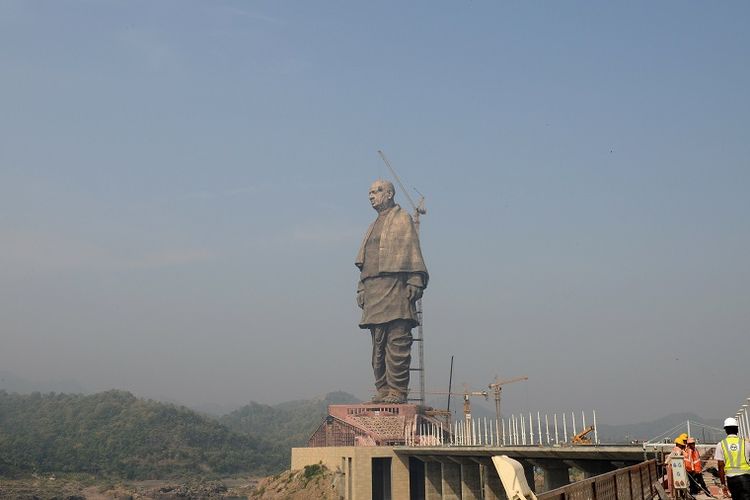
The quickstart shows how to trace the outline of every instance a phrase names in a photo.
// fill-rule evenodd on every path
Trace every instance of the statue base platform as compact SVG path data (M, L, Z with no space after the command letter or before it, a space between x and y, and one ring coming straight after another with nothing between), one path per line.
M429 428L432 439L442 439L442 434L448 431L445 423L431 415L429 409L410 403L398 404L365 403L359 404L329 405L327 416L308 441L308 447L349 446L395 446L408 444L419 438L422 430Z

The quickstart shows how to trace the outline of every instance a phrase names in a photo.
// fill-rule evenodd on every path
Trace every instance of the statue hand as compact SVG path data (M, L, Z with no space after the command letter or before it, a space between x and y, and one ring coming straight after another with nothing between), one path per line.
M364 292L358 292L356 296L357 303L358 307L363 309L364 307Z
M412 285L407 284L406 289L407 287L407 295L410 302L415 302L419 300L423 294L423 289L419 287Z

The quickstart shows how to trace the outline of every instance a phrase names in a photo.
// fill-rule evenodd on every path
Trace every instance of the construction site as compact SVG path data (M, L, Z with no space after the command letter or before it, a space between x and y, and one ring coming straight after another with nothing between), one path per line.
M595 414L581 413L514 415L497 419L471 418L470 391L464 395L464 419L451 422L448 412L414 404L386 405L367 404L330 406L328 415L311 437L307 447L292 449L291 470L300 470L315 464L323 464L337 475L336 493L340 499L465 499L608 499L723 498L712 453L716 445L698 444L697 448L703 461L706 491L689 495L689 479L670 457L674 442L666 435L638 444L610 444L599 441ZM747 403L738 412L742 436L748 436ZM702 429L716 437L719 429ZM677 435L683 428L675 428L666 434ZM691 423L685 422L689 432Z
M722 497L723 491L718 481L711 443L721 439L722 429L704 427L702 444L695 446L699 465L707 463L701 482L687 473L684 454L673 450L673 439L682 429L676 428L644 442L606 443L600 440L596 411L526 412L507 415L502 412L503 387L529 380L527 375L495 380L480 389L464 386L462 391L453 390L453 356L447 391L427 391L425 379L425 333L423 327L422 292L428 277L417 241L421 216L427 213L423 195L416 204L382 150L377 151L411 207L411 216L406 224L413 228L396 238L406 247L390 250L400 256L411 243L417 264L411 267L416 271L400 273L419 285L418 293L410 292L404 303L412 306L414 332L408 343L414 352L414 363L405 355L408 373L414 374L416 390L386 386L386 379L396 380L392 373L405 368L396 364L394 351L387 351L376 341L377 335L386 335L395 322L372 325L368 320L367 280L379 279L393 280L394 273L376 273L385 252L381 237L392 237L382 225L393 219L395 187L390 182L378 180L371 187L370 200L379 215L367 231L356 263L362 272L357 299L364 312L360 328L370 328L373 336L373 364L378 392L370 403L328 406L328 414L308 440L308 447L292 449L291 470L299 470L318 464L336 472L335 493L342 500L440 499L485 500L506 499L602 499L631 500ZM478 417L472 413L472 400L478 398L494 402L494 418ZM741 404L737 414L740 437L748 437L747 404ZM374 298L377 303L398 300L398 288L391 288L385 298L375 287ZM462 417L455 417L450 404L453 397L462 399ZM447 397L445 409L427 404L428 398ZM689 420L682 438L692 436Z

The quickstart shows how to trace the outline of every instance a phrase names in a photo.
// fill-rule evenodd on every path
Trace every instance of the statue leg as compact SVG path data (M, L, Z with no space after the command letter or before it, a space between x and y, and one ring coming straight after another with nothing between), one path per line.
M389 391L389 399L393 402L404 403L407 399L410 376L411 351L412 339L411 329L407 320L395 320L387 324L387 342L385 355L386 367L386 378Z
M377 392L376 396L371 400L374 402L382 402L383 398L388 395L388 389L386 377L386 353L387 331L385 325L370 328L372 339L372 365L375 381L375 385Z

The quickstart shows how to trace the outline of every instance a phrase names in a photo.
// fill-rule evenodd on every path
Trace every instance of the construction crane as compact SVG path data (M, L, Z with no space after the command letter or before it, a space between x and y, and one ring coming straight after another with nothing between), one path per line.
M464 400L463 409L466 422L471 422L471 406L470 397L475 397L479 396L484 397L485 401L489 400L488 399L488 391L468 391L468 390L464 392Z
M426 214L426 210L424 206L424 197L418 190L417 192L420 196L419 204L415 204L413 200L404 186L399 177L382 150L378 150L378 153L397 182L397 183L406 197L414 212L413 217L417 230L419 227L420 215Z
M592 441L586 436L590 433L595 429L593 425L587 427L575 435L571 440L571 444L576 445L591 445Z
M465 386L464 392L462 393L443 391L426 392L426 394L437 395L447 395L451 396L454 395L463 397L463 407L464 417L467 422L471 420L471 404L470 397L484 397L485 400L488 400L489 392L485 390L479 391L471 391Z
M528 376L523 376L505 380L498 380L497 375L495 378L495 382L488 385L489 388L493 390L494 394L495 403L496 411L496 416L498 420L501 419L501 394L502 386L512 383L528 380Z

